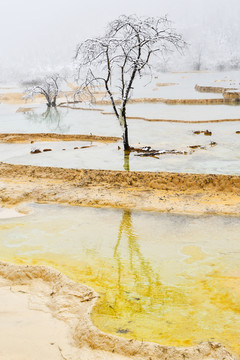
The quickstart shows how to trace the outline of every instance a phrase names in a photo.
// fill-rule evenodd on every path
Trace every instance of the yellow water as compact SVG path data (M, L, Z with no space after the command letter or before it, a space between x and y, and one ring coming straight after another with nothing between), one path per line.
M90 285L101 295L92 314L93 323L102 330L130 338L157 342L165 345L186 346L209 340L220 342L236 353L240 355L240 228L240 218L214 217L190 217L151 213L132 213L127 211L47 206L35 206L35 214L20 219L0 220L0 259L14 263L50 265L76 281Z

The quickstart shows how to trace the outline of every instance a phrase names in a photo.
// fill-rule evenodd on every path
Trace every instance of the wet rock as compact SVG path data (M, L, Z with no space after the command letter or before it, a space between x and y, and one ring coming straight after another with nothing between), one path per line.
M41 153L41 150L37 149L33 150L29 153L33 154L36 154Z
M95 145L84 145L86 146L81 146L80 149L83 149L93 147Z
M202 131L194 131L192 132L196 135L203 134L206 136L212 136L212 132L208 130L204 130Z
M205 149L205 147L201 145L192 145L188 147L191 149L196 149L200 148L201 149Z
M188 147L191 149L196 149L201 147L201 145L192 145Z
M205 136L212 136L212 132L207 130L206 130L203 132Z

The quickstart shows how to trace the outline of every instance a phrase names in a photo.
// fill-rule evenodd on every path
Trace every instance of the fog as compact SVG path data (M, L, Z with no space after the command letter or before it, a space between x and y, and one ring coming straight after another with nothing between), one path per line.
M184 34L185 39L189 44L188 49L183 57L176 62L174 58L169 60L168 67L192 68L197 67L196 63L201 59L201 68L218 68L238 65L230 64L231 61L238 63L240 56L240 43L239 39L240 23L238 18L240 13L240 0L230 0L149 0L145 2L137 0L122 0L117 2L108 0L99 1L95 0L90 1L72 0L8 0L2 4L0 16L0 35L1 45L0 68L0 81L28 76L46 71L59 69L70 66L76 44L89 37L100 35L104 30L107 23L122 14L132 14L152 16L159 16L167 14L174 23L175 28Z

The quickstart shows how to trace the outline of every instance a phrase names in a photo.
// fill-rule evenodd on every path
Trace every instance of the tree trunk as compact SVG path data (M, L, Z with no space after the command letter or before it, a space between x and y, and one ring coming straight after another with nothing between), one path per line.
M52 101L52 107L56 107L56 100L57 96L54 96L53 100Z
M50 107L52 106L52 103L50 98L48 94L44 94L45 97L47 101L47 106Z
M128 127L126 123L124 127L123 137L123 141L124 149L125 151L130 149L128 137Z
M126 117L126 113L124 109L121 109L120 111L120 115L119 119L121 127L122 127L123 133L122 138L123 136L123 142L124 150L130 150L128 135L128 127Z

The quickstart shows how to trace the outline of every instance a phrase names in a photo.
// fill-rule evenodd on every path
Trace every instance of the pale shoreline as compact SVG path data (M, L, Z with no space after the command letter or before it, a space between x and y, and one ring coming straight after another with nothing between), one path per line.
M91 290L82 285L65 284L67 279L53 270L40 267L26 267L16 266L0 262L0 294L1 298L0 325L1 334L0 341L0 356L1 360L24 360L29 359L40 360L45 359L54 360L67 359L71 358L73 360L85 359L94 360L96 359L103 360L107 359L126 360L130 358L116 354L112 354L106 351L100 350L92 350L86 345L78 348L73 334L74 326L78 322L71 319L72 315L70 311L63 314L58 303L59 310L54 304L56 298L51 305L51 298L55 297L50 292L53 287L58 287L62 280L62 286L66 285L69 291L69 286L75 292L72 296L81 298L83 302L89 300L84 298L86 291L90 294ZM69 301L68 307L74 306L74 301ZM86 307L84 305L79 314L81 316ZM50 282L51 274L54 279L57 281ZM64 301L61 299L63 291L59 297L59 301ZM71 296L65 294L65 297L71 298ZM54 311L59 311L58 315ZM46 276L48 273L49 279Z
M4 208L0 207L0 219L6 219L18 217L24 216L24 214L12 208Z

